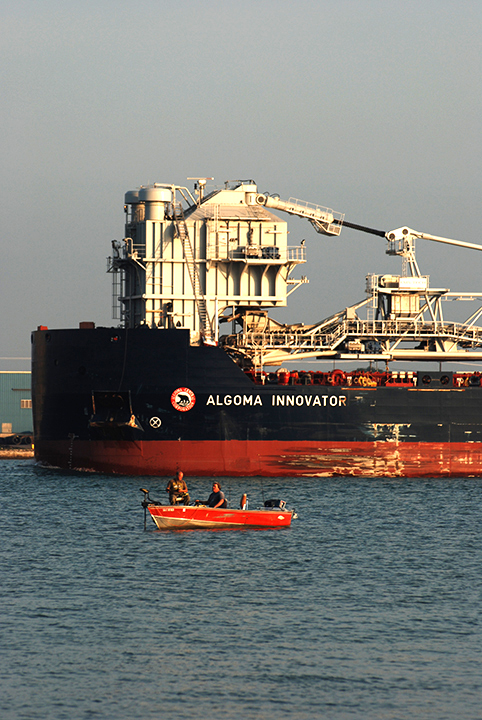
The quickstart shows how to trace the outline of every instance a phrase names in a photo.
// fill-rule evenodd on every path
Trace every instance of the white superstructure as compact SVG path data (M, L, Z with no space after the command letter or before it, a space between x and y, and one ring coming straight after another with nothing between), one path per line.
M390 362L394 360L443 361L482 360L482 327L476 325L482 315L482 292L452 292L447 288L430 288L428 276L421 274L415 256L415 239L424 239L482 251L482 245L443 238L403 227L387 232L345 222L343 215L327 208L291 198L286 201L278 197L260 193L252 180L225 183L225 187L204 195L208 178L196 178L195 196L186 187L157 183L125 194L126 238L113 242L113 256L109 258L108 270L113 273L114 311L124 327L185 328L190 330L192 344L221 342L232 357L244 367L278 366L294 360L361 360ZM284 325L268 317L269 309L284 307L291 292L307 281L305 275L295 279L290 276L297 265L306 263L304 240L297 245L288 245L288 224L270 211L278 210L307 219L319 234L338 236L343 225L387 239L386 253L402 259L402 274L367 275L365 299L313 325ZM478 305L464 323L447 321L442 313L442 301L474 300ZM224 332L220 338L219 323L232 323Z
M198 183L198 199L194 198L188 189L173 185L157 184L125 193L126 239L113 243L114 254L109 260L109 270L114 273L114 297L119 302L118 317L127 328L144 324L153 327L189 327L192 342L216 341L218 332L218 319L223 317L227 309L251 308L255 311L286 306L288 295L307 279L293 280L290 276L295 266L306 261L304 245L288 246L287 223L274 215L260 203L257 187L252 181L227 183L225 188L202 197L203 183Z

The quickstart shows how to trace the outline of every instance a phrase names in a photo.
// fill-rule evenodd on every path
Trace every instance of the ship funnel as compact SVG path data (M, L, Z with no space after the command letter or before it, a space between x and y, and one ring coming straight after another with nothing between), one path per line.
M155 186L141 188L139 192L139 199L141 202L145 202L145 219L153 221L163 221L165 214L165 204L171 202L172 198L172 193L170 188L153 185Z
M139 203L139 192L138 190L134 190L132 191L128 191L125 193L124 200L125 205L133 205Z

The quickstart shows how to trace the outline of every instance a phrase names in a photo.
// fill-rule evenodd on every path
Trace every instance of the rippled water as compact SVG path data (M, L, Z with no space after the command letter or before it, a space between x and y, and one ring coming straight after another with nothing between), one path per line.
M249 719L376 718L391 719L478 720L482 717L480 608L482 563L481 520L482 479L365 480L345 478L319 480L261 479L225 479L224 486L235 504L246 489L252 506L269 497L282 497L297 508L299 517L288 530L158 531L150 521L144 532L141 486L150 488L151 496L165 499L165 479L114 477L44 470L25 460L2 460L0 485L2 542L0 551L1 587L0 716L5 720L114 718L118 720L165 718ZM207 479L187 479L192 497L205 497L210 489Z

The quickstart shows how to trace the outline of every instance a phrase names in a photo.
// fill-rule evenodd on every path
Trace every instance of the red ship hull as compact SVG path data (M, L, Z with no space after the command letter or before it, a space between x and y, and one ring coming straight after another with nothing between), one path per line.
M348 476L371 477L480 476L482 465L482 443L376 442L249 441L249 445L244 441L139 441L134 443L127 441L86 441L75 439L62 441L41 441L35 448L37 460L47 457L53 466L120 474L168 476L180 468L189 476L301 476L312 477Z

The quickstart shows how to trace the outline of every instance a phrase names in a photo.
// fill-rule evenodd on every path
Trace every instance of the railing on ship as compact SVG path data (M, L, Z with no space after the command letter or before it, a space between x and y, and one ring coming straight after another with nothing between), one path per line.
M275 372L268 372L253 369L244 371L254 384L261 385L297 386L301 385L326 386L345 388L374 388L378 387L399 388L449 389L478 388L482 388L482 375L479 371L471 372L462 372L398 371L358 370L345 372L339 368L328 372L318 371L288 371L285 367ZM294 406L302 403L295 402L295 397L291 395L291 401L285 404Z
M284 263L289 262L303 263L306 262L306 251L304 246L293 246L283 249L276 246L255 245L237 246L228 250L225 242L217 242L210 240L207 245L206 256L206 260L256 262L263 261Z
M244 332L229 337L229 345L245 348L260 347L267 349L297 348L304 349L328 348L339 342L342 337L361 341L386 340L394 342L397 340L427 342L434 339L450 342L466 344L473 347L482 345L482 329L454 322L425 322L397 318L399 319L378 321L350 320L334 321L323 326L299 332L288 331L256 332Z
M303 245L295 246L290 246L284 249L275 246L261 245L255 245L237 246L228 250L225 242L215 242L211 240L207 243L206 255L206 259L211 260L230 261L234 260L247 261L278 261L281 263L291 262L302 263L306 262L306 249ZM135 243L132 238L126 238L126 249L127 255L140 260L145 254L146 247L144 243Z
M133 256L138 259L142 259L145 255L146 249L145 243L136 243L133 239L129 237L130 238L126 238L126 251L129 256Z

